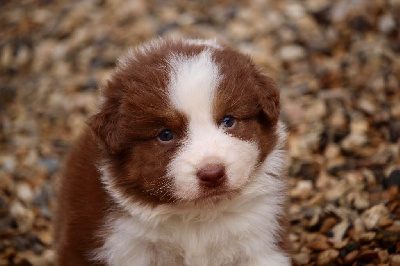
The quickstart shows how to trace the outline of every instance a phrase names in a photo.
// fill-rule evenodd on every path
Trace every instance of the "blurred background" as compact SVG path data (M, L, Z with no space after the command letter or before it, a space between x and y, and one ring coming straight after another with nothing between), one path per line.
M54 211L56 181L62 169L64 158L74 141L86 126L85 121L96 110L97 88L115 65L116 60L129 48L157 36L208 38L217 38L252 56L257 64L277 80L281 91L282 107L282 118L290 129L289 145L289 171L291 204L289 210L292 227L293 259L296 265L377 265L400 265L400 203L399 199L400 161L400 0L277 0L217 1L107 0L69 1L34 0L4 1L0 2L0 265L52 265L54 261L51 221Z

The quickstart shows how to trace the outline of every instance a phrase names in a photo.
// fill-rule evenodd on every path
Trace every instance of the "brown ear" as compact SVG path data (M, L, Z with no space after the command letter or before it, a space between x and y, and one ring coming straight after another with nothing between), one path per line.
M280 113L280 99L279 90L276 85L273 79L264 75L260 73L257 73L255 79L256 77L257 85L255 89L259 102L259 103L267 119L272 125L276 125L278 121Z
M111 154L116 154L121 149L122 139L122 134L120 124L121 122L120 115L118 112L119 107L112 104L106 102L98 113L92 116L87 122L93 133L101 143L104 148Z

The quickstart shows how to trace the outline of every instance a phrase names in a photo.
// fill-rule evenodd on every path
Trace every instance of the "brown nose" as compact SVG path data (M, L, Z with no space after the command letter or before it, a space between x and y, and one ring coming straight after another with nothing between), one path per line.
M223 183L226 178L225 171L225 167L219 164L207 164L198 171L197 172L197 176L202 184L208 187L214 187L218 186Z

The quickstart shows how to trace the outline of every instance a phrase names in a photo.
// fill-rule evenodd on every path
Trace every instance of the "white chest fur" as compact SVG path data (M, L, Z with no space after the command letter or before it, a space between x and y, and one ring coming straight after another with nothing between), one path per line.
M289 260L285 254L279 252L276 243L276 237L281 227L276 217L282 213L281 196L263 195L246 202L238 201L228 201L220 206L219 210L203 210L195 215L192 210L191 215L170 215L167 220L160 221L156 224L146 223L135 217L129 216L110 219L108 223L109 232L104 245L96 254L96 258L105 261L110 265L196 265L290 265Z

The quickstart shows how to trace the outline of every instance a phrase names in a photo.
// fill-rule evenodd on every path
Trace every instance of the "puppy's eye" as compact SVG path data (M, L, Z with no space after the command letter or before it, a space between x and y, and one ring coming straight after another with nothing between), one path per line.
M165 142L170 141L173 139L174 135L173 131L168 129L165 130L164 130L160 133L159 133L158 137L161 141Z
M228 128L232 127L235 123L235 119L232 117L230 116L226 116L222 119L221 124L223 127Z

